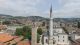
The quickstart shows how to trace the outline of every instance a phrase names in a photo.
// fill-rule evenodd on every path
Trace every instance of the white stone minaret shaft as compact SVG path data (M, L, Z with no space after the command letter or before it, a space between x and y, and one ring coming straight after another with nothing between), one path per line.
M52 12L52 6L51 4L50 13L50 24L49 29L50 27L49 32L49 45L53 45L53 23Z
M52 38L53 34L53 23L52 12L52 7L51 5L50 14L50 35Z

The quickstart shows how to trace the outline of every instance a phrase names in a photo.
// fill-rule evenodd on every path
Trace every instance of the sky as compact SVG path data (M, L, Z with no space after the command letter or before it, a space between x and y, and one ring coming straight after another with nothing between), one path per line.
M0 14L5 14L15 16L36 16L49 17L49 13L51 5L52 3L53 13L53 15L52 13L53 17L60 18L70 18L74 17L75 18L79 18L80 16L80 0L0 0Z

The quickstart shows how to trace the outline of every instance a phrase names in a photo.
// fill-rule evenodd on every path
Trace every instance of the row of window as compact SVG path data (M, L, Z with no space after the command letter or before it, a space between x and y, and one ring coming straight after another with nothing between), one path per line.
M59 39L59 36L58 37ZM64 39L64 36L63 37Z
M58 41L59 43L61 39L60 38L59 40L60 36L58 36ZM48 43L48 39L46 39L46 43ZM65 42L64 38L62 41ZM62 37L65 38L65 36ZM57 41L52 41L55 42ZM53 37L53 39L54 39L54 38Z

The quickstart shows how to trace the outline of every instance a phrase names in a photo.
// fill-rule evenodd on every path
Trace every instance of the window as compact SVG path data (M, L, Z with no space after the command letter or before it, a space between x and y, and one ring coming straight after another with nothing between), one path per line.
M59 39L59 36L58 37Z
M55 44L55 40L53 40L53 44Z
M64 36L63 37L64 39Z
M48 43L48 40L46 38L46 43Z
M64 43L64 40L63 41Z

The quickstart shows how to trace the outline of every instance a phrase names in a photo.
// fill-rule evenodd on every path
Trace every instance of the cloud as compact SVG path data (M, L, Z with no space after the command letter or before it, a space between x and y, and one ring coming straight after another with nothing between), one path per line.
M49 17L49 12L51 1L53 4L53 17L80 17L80 0L0 0L0 13L3 14L7 14L15 16L36 16L34 15L38 16ZM53 3L56 2L58 3ZM54 10L54 8L55 8L55 9Z
M27 13L37 12L36 5L41 1L39 0L0 0L1 4L0 2L0 13L4 13L2 14L6 13L4 14L16 15L14 16L21 15L25 15L23 16L27 15Z
M76 18L77 16L79 19L80 15L80 0L66 0L62 1L64 0L59 0L59 2L62 6L63 7L59 10L56 10L55 13L55 17L68 17L68 18L72 17Z

